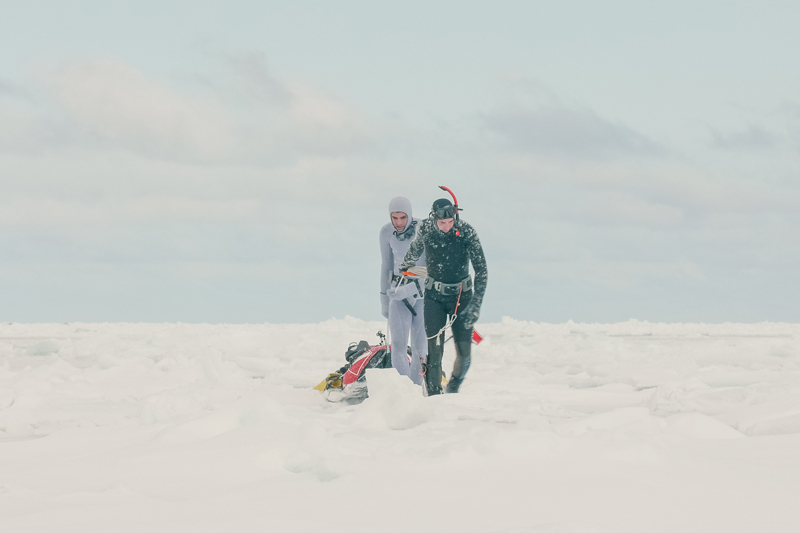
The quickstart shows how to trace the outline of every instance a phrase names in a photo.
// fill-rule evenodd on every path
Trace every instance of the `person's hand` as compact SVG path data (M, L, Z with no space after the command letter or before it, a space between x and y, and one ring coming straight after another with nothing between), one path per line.
M479 317L479 312L478 307L471 304L470 302L462 312L463 313L459 313L459 317L462 318L462 322L466 330L473 328Z

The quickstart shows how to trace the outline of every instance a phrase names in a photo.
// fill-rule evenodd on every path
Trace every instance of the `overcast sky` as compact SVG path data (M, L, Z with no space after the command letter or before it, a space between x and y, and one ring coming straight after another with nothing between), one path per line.
M630 319L677 322L800 321L800 72L795 55L800 48L800 2L728 1L398 2L0 1L0 321L61 321L313 322L346 315L380 320L378 231L388 220L387 204L394 195L409 196L417 216L426 216L441 184L453 188L483 243L489 267L489 284L481 319L610 322Z

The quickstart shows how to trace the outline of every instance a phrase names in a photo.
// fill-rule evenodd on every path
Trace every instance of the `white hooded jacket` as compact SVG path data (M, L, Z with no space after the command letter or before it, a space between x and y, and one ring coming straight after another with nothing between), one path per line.
M408 216L408 222L403 232L397 232L391 222L381 228L379 238L381 253L380 296L383 315L387 316L389 298L386 293L392 286L392 278L400 273L399 267L416 235L421 220L413 218L410 200L401 196L392 199L389 204L389 213L402 212ZM415 264L419 266L426 266L424 252Z

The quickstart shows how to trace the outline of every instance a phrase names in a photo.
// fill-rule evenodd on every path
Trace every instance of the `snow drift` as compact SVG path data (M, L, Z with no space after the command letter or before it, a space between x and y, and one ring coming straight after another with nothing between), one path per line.
M798 531L800 516L796 503L800 458L800 325L788 324L653 324L635 321L616 324L537 324L509 319L479 327L487 339L474 349L473 366L460 394L423 398L417 386L388 370L368 370L370 397L360 405L332 404L311 388L344 360L342 354L352 340L372 340L383 324L349 318L308 325L69 324L0 325L0 531L10 531L354 531L599 532ZM452 352L446 352L445 369L452 364Z

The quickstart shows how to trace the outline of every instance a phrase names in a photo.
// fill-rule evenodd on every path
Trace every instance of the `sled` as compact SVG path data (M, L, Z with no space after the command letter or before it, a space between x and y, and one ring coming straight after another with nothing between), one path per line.
M379 331L380 343L376 345L370 345L363 340L358 343L351 343L345 354L347 363L337 371L331 373L317 385L314 389L322 392L327 400L332 402L345 401L349 403L357 403L364 400L367 396L367 389L365 373L367 368L391 368L391 360L390 349L385 343L385 336Z
M380 340L378 345L369 345L364 339L358 343L351 343L345 353L346 364L337 371L331 373L313 388L323 393L326 399L332 402L345 401L349 403L357 403L364 400L368 396L365 372L366 368L392 368L390 347L386 345L385 336L380 330L377 334ZM477 331L473 329L472 343L478 344L484 339ZM444 371L442 371L442 385L446 387L447 381ZM409 347L407 355L410 362L412 355Z

